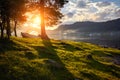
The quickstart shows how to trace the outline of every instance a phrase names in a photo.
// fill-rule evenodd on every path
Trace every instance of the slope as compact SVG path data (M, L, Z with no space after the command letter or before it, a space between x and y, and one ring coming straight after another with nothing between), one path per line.
M1 40L0 43L0 80L118 80L120 77L120 50L109 48L104 48L88 43L80 42L66 41L52 40L48 41L39 39L32 39L26 38L28 39L22 38L16 38L12 37L10 41L6 40Z

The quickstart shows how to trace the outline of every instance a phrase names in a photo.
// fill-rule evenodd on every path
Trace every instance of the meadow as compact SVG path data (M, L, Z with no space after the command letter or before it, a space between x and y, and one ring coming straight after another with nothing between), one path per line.
M44 40L36 38L19 38L11 37L11 39L9 40L3 39L5 40L0 40L0 80L119 80L120 78L120 50L112 48L105 48L89 43L81 42L77 42L65 40Z

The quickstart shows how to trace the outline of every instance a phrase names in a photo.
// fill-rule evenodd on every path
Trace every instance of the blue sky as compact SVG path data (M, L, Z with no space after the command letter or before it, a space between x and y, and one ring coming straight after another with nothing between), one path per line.
M63 19L62 18L63 24L71 24L78 21L94 21L98 22L111 20L114 19L120 18L120 0L69 0L69 3L66 4L62 10L63 14L65 15Z
M120 0L92 0L93 2L104 1L113 2L119 6L120 6Z

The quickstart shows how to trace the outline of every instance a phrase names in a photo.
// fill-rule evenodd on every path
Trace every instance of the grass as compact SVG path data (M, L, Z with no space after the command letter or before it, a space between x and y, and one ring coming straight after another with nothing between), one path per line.
M0 80L119 80L120 78L120 65L119 65L116 63L120 61L119 59L120 57L120 50L109 48L103 48L99 46L88 43L80 42L67 41L53 40L30 39L28 38L16 38L12 37L10 41L6 40L1 40L0 43Z

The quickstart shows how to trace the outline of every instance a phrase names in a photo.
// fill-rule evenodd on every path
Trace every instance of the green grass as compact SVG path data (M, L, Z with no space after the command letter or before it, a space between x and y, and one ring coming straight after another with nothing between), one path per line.
M120 78L120 65L118 65L114 62L116 61L120 61L120 50L109 48L103 48L99 46L88 43L80 42L67 41L53 40L30 39L28 37L27 39L23 38L16 38L12 37L10 41L6 40L1 40L0 43L0 80L119 80Z

